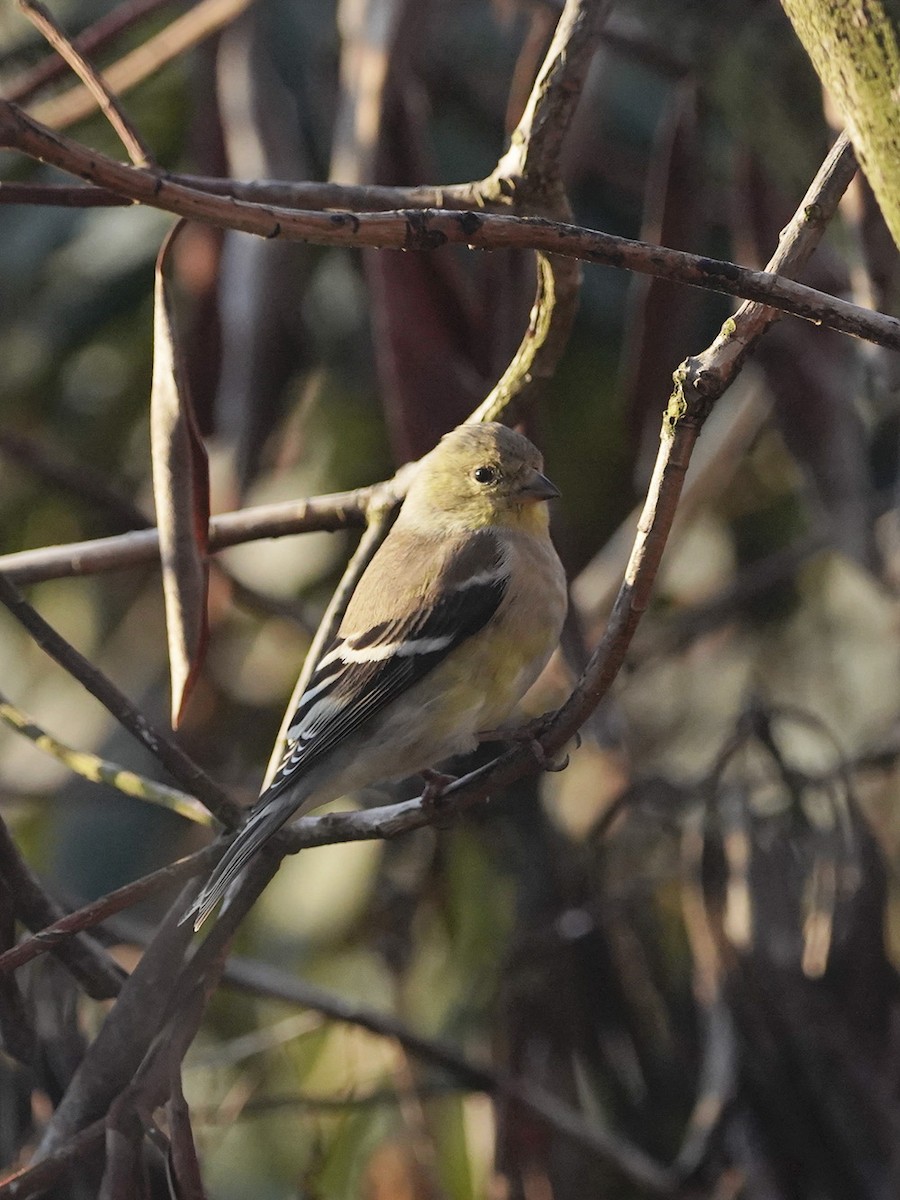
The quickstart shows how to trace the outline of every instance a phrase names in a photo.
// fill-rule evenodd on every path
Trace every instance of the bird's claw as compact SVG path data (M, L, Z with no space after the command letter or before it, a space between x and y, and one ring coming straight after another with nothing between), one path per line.
M501 728L482 732L478 736L479 742L501 741L522 743L526 744L541 769L548 772L562 772L568 767L570 759L567 752L560 761L556 762L548 755L539 739L540 734L546 730L548 722L545 715L533 719L519 728ZM576 749L580 742L580 738L576 733Z
M554 773L562 772L568 767L570 760L570 755L566 752L561 760L555 761L547 754L543 746L536 736L532 735L526 739L530 751L543 771Z
M426 769L419 773L425 781L426 786L422 794L423 807L437 809L440 805L444 791L450 784L456 782L457 777L453 775L444 773L431 769Z

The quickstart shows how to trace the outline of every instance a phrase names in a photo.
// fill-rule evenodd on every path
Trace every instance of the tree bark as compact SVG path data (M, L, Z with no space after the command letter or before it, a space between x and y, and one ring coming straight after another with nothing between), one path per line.
M896 244L900 246L900 92L900 7L897 0L782 0L783 6L822 81L839 108L863 168Z

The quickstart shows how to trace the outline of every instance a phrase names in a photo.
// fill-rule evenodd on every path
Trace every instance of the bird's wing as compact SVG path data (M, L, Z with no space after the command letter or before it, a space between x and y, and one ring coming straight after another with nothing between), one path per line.
M395 535L385 542L360 583L337 636L325 650L297 707L288 731L285 753L271 784L259 800L268 801L286 789L297 777L433 669L459 644L482 629L497 611L509 584L501 543L493 532L485 530L444 544L435 565L435 544L414 548Z

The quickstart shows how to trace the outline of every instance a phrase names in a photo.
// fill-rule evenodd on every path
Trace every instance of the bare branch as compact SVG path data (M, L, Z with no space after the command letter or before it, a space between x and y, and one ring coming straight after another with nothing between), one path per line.
M278 999L320 1012L332 1019L353 1024L377 1035L394 1039L413 1055L448 1072L452 1077L469 1087L521 1105L546 1126L571 1138L574 1142L619 1170L624 1177L645 1188L653 1195L669 1196L676 1190L674 1177L637 1147L602 1127L593 1118L589 1124L581 1114L539 1086L468 1059L454 1047L434 1038L426 1038L412 1032L402 1021L364 1005L325 991L269 965L233 958L225 969L223 980L255 995Z
M110 917L144 900L165 892L173 886L210 871L221 855L222 846L210 845L204 849L146 875L53 922L31 937L0 954L0 974L13 971L49 951L55 946L71 938L75 933L98 925Z
M523 208L529 205L532 212L543 210L551 213L566 205L560 174L561 151L611 4L609 0L568 0L559 19L554 35L518 125L510 138L510 147L487 182L496 184L506 193L511 188L522 193Z
M164 65L231 22L251 4L254 0L201 0L196 5L173 21L163 30L149 38L105 70L104 75L109 88L119 95L128 91ZM97 98L84 86L78 86L37 106L34 110L37 119L55 128L64 128L91 115L96 110Z
M259 506L211 517L208 549L215 551L246 542L312 531L330 531L364 526L366 505L374 494L374 488L363 488L356 491ZM8 580L20 584L34 583L49 579L83 575L159 561L159 542L157 530L152 528L88 541L55 547L47 547L0 556L0 569Z
M88 150L41 126L14 106L0 100L0 146L18 150L135 200L182 216L270 238L284 238L320 244L430 251L447 244L462 244L481 249L526 248L640 272L751 300L890 348L900 349L900 322L768 272L753 271L731 263L645 244L558 222L488 213L438 211L355 214L302 212L211 196ZM813 205L803 219L809 224L818 224L821 218Z
M390 211L403 208L438 208L461 211L483 206L487 211L509 207L506 199L494 201L480 195L481 183L403 187L376 185L356 185L315 181L245 181L172 172L166 177L187 187L213 195L247 201L315 211L327 210ZM99 187L55 184L37 184L0 180L0 204L41 204L80 207L129 205L131 200Z
M138 774L92 753L76 750L51 736L27 714L12 704L0 691L0 721L29 739L40 749L82 777L94 783L107 785L124 794L161 806L199 824L209 825L213 822L208 810L188 794Z
M54 1153L70 1138L107 1112L111 1103L131 1082L148 1048L165 1020L168 1000L172 993L191 936L188 928L177 923L187 896L187 891L171 908L138 964L121 989L117 1000L77 1068L44 1133L38 1152L39 1159Z
M0 601L27 630L39 646L85 687L134 736L147 747L185 789L195 796L228 828L240 822L241 810L213 780L173 741L160 729L154 726L120 690L46 622L6 578L0 575Z
M713 404L736 377L748 353L777 317L771 308L754 304L742 306L707 351L684 364L662 424L660 449L629 561L606 632L567 703L556 713L542 742L546 752L552 755L572 736L609 688L619 670L640 618L645 610L671 526L693 449ZM841 138L834 146L785 231L769 268L799 270L812 254L856 170L856 159L847 139Z
M109 13L72 40L75 47L83 55L94 54L125 31L153 12L170 4L173 0L124 0ZM55 54L49 56L22 75L10 81L4 88L6 98L16 103L23 103L40 89L63 75L67 68L67 63Z
M98 1120L71 1138L55 1152L41 1160L15 1172L0 1182L0 1200L20 1200L44 1194L52 1185L65 1178L71 1178L73 1170L78 1164L96 1159L97 1149L103 1142L105 1134L105 1120Z
M79 77L99 108L119 137L134 164L138 166L148 166L154 162L153 156L139 132L128 117L114 93L99 74L64 33L52 15L39 0L17 0L19 6L28 18Z
M490 176L476 189L483 200L508 201L516 213L566 220L572 215L560 172L560 153L610 6L609 0L567 0L545 57L507 150ZM497 384L471 417L471 421L500 420L513 425L538 399L562 358L574 322L582 279L581 266L573 260L537 253L537 292L524 338Z

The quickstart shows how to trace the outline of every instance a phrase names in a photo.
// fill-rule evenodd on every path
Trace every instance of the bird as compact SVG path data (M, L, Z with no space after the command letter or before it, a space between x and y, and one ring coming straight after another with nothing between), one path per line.
M499 423L468 423L451 430L420 460L396 521L361 576L334 637L327 643L292 716L277 770L185 916L198 930L251 858L290 819L361 788L428 772L432 764L474 750L481 734L502 726L545 666L560 638L568 600L564 569L550 537L548 502L561 494L544 474L542 454L524 435Z

